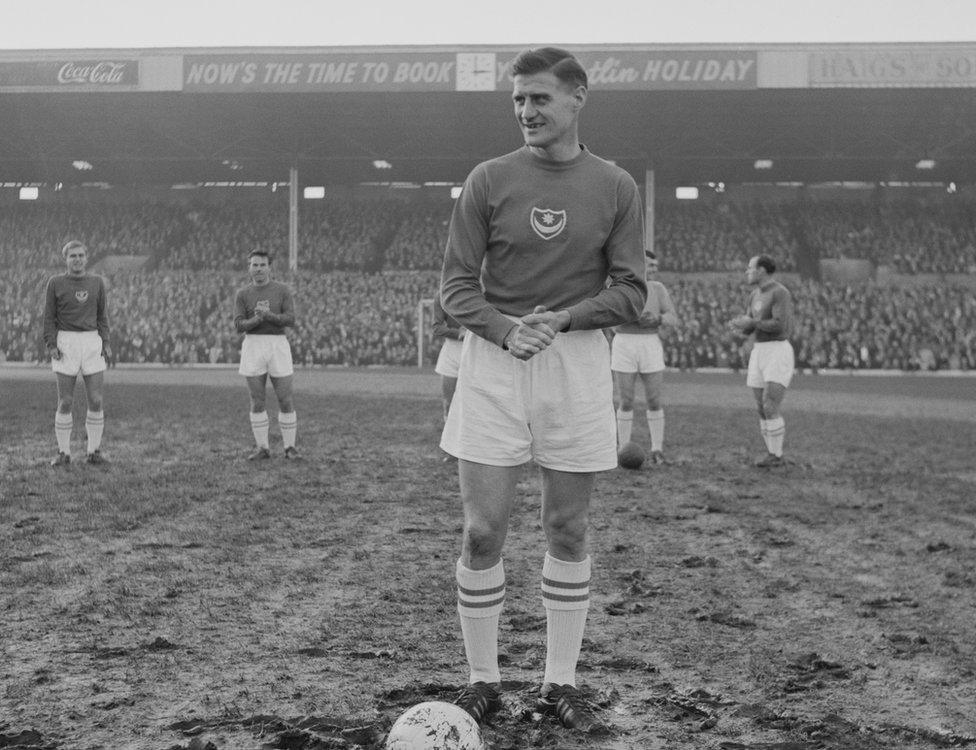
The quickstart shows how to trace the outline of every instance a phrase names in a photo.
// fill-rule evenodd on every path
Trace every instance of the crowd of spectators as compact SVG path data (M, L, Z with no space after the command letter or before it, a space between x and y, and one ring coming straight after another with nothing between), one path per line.
M890 286L867 282L843 285L804 281L793 287L796 324L792 338L798 367L815 371L823 369L976 370L976 289L971 286L940 284ZM682 325L664 334L664 347L669 365L685 369L716 367L739 369L745 366L745 351L724 325L732 315L744 312L745 291L741 279L701 280L686 276L669 286Z
M44 285L50 275L64 270L59 250L66 238L84 238L94 262L105 255L146 255L149 270L109 272L113 344L119 362L180 364L237 362L240 340L232 325L234 291L246 283L245 252L258 246L277 255L276 274L293 285L300 310L297 327L289 333L296 362L306 365L411 365L417 362L417 304L435 294L451 208L450 201L374 199L302 202L299 225L299 273L287 273L288 201L280 195L266 204L243 205L168 203L7 203L0 212L0 258L8 272L0 282L0 359L37 362L43 355L40 340ZM908 275L924 273L976 274L976 206L965 200L846 201L821 199L786 202L683 202L660 205L654 224L661 269L672 272L671 290L683 324L664 339L669 363L680 368L742 367L744 354L725 328L725 321L741 308L744 292L741 272L748 257L765 251L777 257L784 272L798 268L803 257L863 259ZM972 287L945 282L908 285L826 284L808 280L794 284L798 325L793 339L801 368L976 369L976 302Z
M869 260L874 266L887 266L900 273L976 274L976 208L971 202L955 201L912 200L853 202L836 200L805 203L797 213L801 231L812 251L820 258Z
M658 205L653 230L661 270L682 273L741 270L743 259L763 252L776 256L783 271L802 270L821 259L859 259L903 273L976 274L976 203L970 200L847 200L667 202ZM116 254L148 256L153 268L228 271L240 267L244 250L258 247L284 258L288 253L289 217L286 198L281 194L262 203L235 204L93 203L7 204L0 214L0 260L9 268L44 266L57 261L59 248L67 238L83 238L93 258ZM451 207L449 199L411 201L377 198L304 201L299 206L297 248L300 268L312 271L436 270L442 261Z
M788 211L775 204L743 203L725 203L714 205L692 202L674 203L657 212L655 219L655 246L661 270L683 273L692 272L742 270L744 259L763 253L772 255L778 259L780 270L791 271L796 270L798 250Z
M891 287L872 283L841 285L806 281L793 284L797 326L793 338L799 367L813 369L976 370L976 292L972 286L924 284ZM417 359L418 302L437 293L437 270L370 273L343 271L276 275L293 286L298 314L296 327L288 333L295 362L307 366L416 365ZM108 277L113 350L119 362L182 364L238 362L241 337L233 327L235 290L247 283L246 274L210 271L165 270L154 272L117 272ZM664 345L669 365L683 369L743 367L745 353L726 327L726 321L742 310L747 291L740 273L721 277L674 276L668 283L682 325L664 333ZM0 279L0 358L12 361L40 361L45 357L41 339L44 287L51 270L18 269ZM427 339L424 360L431 361L439 342Z

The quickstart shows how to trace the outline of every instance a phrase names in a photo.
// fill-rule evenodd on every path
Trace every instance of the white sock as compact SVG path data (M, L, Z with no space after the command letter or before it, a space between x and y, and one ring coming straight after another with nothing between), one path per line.
M576 685L575 678L589 604L589 587L591 572L591 561L589 555L582 562L570 562L558 560L547 553L543 565L542 594L547 617L547 650L544 683Z
M86 415L87 449L87 453L90 454L99 449L102 438L104 423L104 411L95 412L89 410Z
M617 426L618 446L622 446L631 440L634 411L629 411L617 410Z
M250 412L250 418L251 426L257 448L269 448L269 417L267 411L263 411L258 413Z
M768 434L768 422L764 419L760 419L760 429L763 441L766 446L768 452L771 452Z
M505 575L502 560L487 570L472 570L467 568L458 560L456 567L458 610L466 655L470 671L470 683L481 681L492 683L500 681L500 671L498 665L498 627L505 596Z
M783 453L783 446L785 434L785 421L781 416L771 420L767 420L766 426L767 432L767 443L769 452L777 457L781 457Z
M55 417L55 431L59 452L70 455L70 442L73 425L73 416L70 412L66 414L57 411Z
M663 445L665 422L664 412L661 408L657 410L647 410L646 414L647 418L651 442L651 451L657 451L663 450Z
M294 447L296 442L297 428L297 413L293 411L291 412L279 412L278 421L284 448Z

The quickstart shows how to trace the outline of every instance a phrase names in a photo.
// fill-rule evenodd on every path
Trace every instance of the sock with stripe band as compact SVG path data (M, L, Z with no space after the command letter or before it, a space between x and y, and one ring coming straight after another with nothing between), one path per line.
M70 412L66 414L57 411L55 417L55 431L59 452L70 455L70 442L73 425L73 416Z
M269 446L269 417L267 411L263 411L258 413L250 412L250 420L252 431L257 447L267 449Z
M589 588L591 572L591 560L589 556L579 563L558 560L547 553L544 561L542 583L542 595L547 617L547 650L544 683L575 685L575 677L589 605Z
M456 570L458 609L465 650L470 670L470 683L481 681L491 683L500 681L500 673L498 665L498 628L506 591L504 567L501 560L491 568L483 570L472 570L466 567L458 560Z

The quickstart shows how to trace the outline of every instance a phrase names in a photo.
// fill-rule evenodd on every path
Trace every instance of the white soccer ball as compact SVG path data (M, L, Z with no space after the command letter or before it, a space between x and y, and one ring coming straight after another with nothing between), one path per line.
M389 732L385 745L385 750L484 750L484 744L478 724L465 710L454 704L441 701L430 701L417 704L406 710L396 721Z

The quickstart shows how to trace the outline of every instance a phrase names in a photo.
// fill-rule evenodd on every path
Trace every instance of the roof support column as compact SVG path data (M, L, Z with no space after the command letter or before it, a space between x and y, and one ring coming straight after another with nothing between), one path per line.
M289 228L288 244L289 256L289 270L293 272L298 270L298 169L294 166L289 169L289 220L288 224Z
M653 168L645 170L644 186L645 190L645 251L656 254L655 247L655 237L654 233L655 211L654 207L655 199L655 176Z

